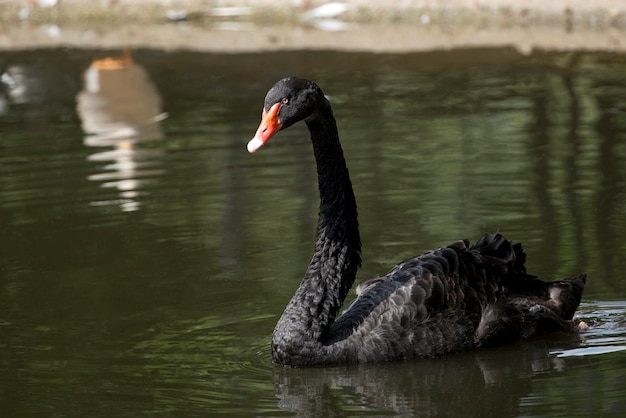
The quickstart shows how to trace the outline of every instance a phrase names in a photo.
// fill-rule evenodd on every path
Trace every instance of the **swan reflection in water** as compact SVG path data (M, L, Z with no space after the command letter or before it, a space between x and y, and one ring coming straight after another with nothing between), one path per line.
M532 402L533 379L538 375L548 375L562 373L567 363L561 358L550 354L550 348L567 349L580 345L577 337L570 334L559 334L558 338L542 339L512 346L459 353L459 354L407 363L364 364L318 368L296 368L274 367L274 388L280 410L297 413L301 417L336 416L341 415L337 408L343 408L347 416L358 411L358 415L380 416L463 416L502 417L519 415L521 406L526 401Z
M165 172L159 166L160 150L140 148L137 144L164 139L160 123L168 115L162 112L160 95L146 70L134 62L129 51L125 51L124 56L94 60L84 74L83 90L77 96L77 111L82 122L82 128L85 134L84 145L96 147L113 147L113 149L92 154L88 157L89 161L101 162L104 172L88 176L88 180L102 182L102 187L118 189L119 193L118 198L91 202L92 205L119 205L123 211L138 211L140 204L136 197L147 192L141 190L148 183Z

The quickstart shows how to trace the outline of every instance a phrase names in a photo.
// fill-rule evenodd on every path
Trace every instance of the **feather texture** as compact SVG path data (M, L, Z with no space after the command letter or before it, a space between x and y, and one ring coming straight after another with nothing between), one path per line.
M453 352L507 343L552 332L575 330L574 313L580 302L586 279L584 274L553 282L545 282L527 273L524 265L526 256L520 244L514 244L499 233L486 234L472 245L466 239L403 261L386 274L365 280L356 287L357 297L338 317L339 311L355 279L360 262L361 245L358 227L356 202L330 104L318 86L307 80L292 77L278 81L265 98L264 113L276 117L266 125L283 129L301 120L305 121L309 129L317 166L320 201L320 209L314 254L300 285L277 323L272 338L272 357L276 364L300 366L354 362L370 362L433 357ZM263 120L249 149L255 151L277 132L267 133Z

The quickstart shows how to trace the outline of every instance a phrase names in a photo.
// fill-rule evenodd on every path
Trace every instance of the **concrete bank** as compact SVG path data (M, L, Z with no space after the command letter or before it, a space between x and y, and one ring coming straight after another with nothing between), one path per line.
M410 0L391 2L352 0L330 3L322 1L290 0L280 2L265 0L214 1L196 0L105 0L89 2L77 0L0 0L0 50L65 47L86 48L125 48L183 49L220 52L243 52L297 49L325 49L382 52L403 52L476 47L514 47L524 54L536 50L596 50L622 52L626 51L626 2L621 0L587 1L552 0L548 1L527 0L523 2L511 0Z

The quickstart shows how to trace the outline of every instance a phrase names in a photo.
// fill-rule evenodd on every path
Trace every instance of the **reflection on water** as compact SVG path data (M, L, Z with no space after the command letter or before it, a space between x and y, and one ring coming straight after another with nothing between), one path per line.
M46 99L45 95L46 87L45 83L42 79L43 69L34 65L14 64L2 69L2 62L0 59L0 117L8 115L12 107L18 107L23 109L24 113L34 118L38 117L42 106Z
M559 357L584 356L603 354L626 350L626 335L624 331L626 328L626 302L622 301L611 301L598 303L594 305L586 305L581 308L580 318L591 326L584 334L584 343L581 347L577 347L573 349L552 352Z
M367 365L313 369L274 368L274 377L276 393L281 409L308 417L331 416L339 411L367 415L375 414L406 417L425 416L439 416L446 417L459 416L460 411L471 411L470 416L499 417L515 416L519 414L519 401L532 392L531 376L553 372L562 372L565 367L564 362L558 358L549 356L546 348L539 343L515 347L455 354L444 358L426 361L419 361L409 365L395 363L380 365ZM577 344L576 340L563 339L564 346ZM512 362L512 350L518 358Z
M41 101L41 93L42 89L41 82L33 67L19 65L15 65L7 68L0 76L0 83L4 84L6 92L5 99L15 104L22 104Z
M84 139L85 145L93 147L113 147L114 149L89 155L88 160L100 162L112 162L102 166L105 172L88 176L88 180L102 182L103 188L113 188L119 190L119 199L103 201L93 201L92 206L118 204L123 211L133 211L139 208L138 196L142 193L141 189L148 183L165 172L159 166L160 150L139 148L137 144L164 139L160 123L166 117L161 108L161 98L147 71L134 62L128 49L122 57L98 59L94 61L85 72L83 89L77 96L77 110L82 122L82 128L86 135Z
M543 386L557 387L577 375L576 367L583 367L585 363L600 364L604 367L611 363L610 357L594 357L601 354L609 354L626 349L626 305L622 302L603 302L596 304L583 304L581 318L591 324L590 330L582 335L585 347L580 348L580 336L560 334L512 346L457 354L437 359L404 364L365 365L302 369L275 367L274 372L274 385L280 408L306 417L329 416L340 411L346 414L406 416L459 416L460 411L467 411L472 416L498 417L517 416L545 416L548 408L557 408L562 416L593 415L593 406L584 403L591 397L601 396L611 400L596 407L602 413L620 411L626 402L620 396L622 385L619 370L603 370L612 376L597 382L594 388L572 385L569 392L554 390L555 399L537 389L537 381ZM576 363L568 361L571 356L581 357Z
M291 414L329 416L597 416L624 409L626 317L624 267L626 188L626 58L620 55L585 53L519 55L508 50L478 50L392 55L299 52L231 55L184 52L133 51L140 68L128 57L91 62L101 51L44 50L3 53L0 93L8 103L0 118L0 409L7 416L278 416ZM550 280L585 270L590 277L579 315L590 324L581 341L561 335L503 348L426 361L337 368L285 369L271 366L269 344L273 327L310 260L318 208L315 168L305 126L296 126L280 134L258 155L248 155L244 146L258 125L259 110L268 87L285 74L299 74L317 80L332 100L359 205L364 261L359 278L383 272L398 260L454 240L497 229L526 245L529 271ZM172 115L162 127L162 101Z
M560 360L565 367L559 374L543 376L533 382L533 392L519 401L525 416L585 416L622 416L626 408L626 398L624 398L624 351L626 347L626 303L622 301L603 301L594 303L583 303L580 308L580 317L590 324L590 328L582 334L584 341L580 347L550 349L550 355Z

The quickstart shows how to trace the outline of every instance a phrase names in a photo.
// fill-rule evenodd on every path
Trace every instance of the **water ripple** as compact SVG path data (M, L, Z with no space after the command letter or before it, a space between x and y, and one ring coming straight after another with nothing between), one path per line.
M582 334L584 340L581 347L551 352L551 354L560 357L574 357L598 355L613 353L626 350L626 301L605 301L594 304L582 304L580 310L581 310L579 317L589 325L589 329Z

